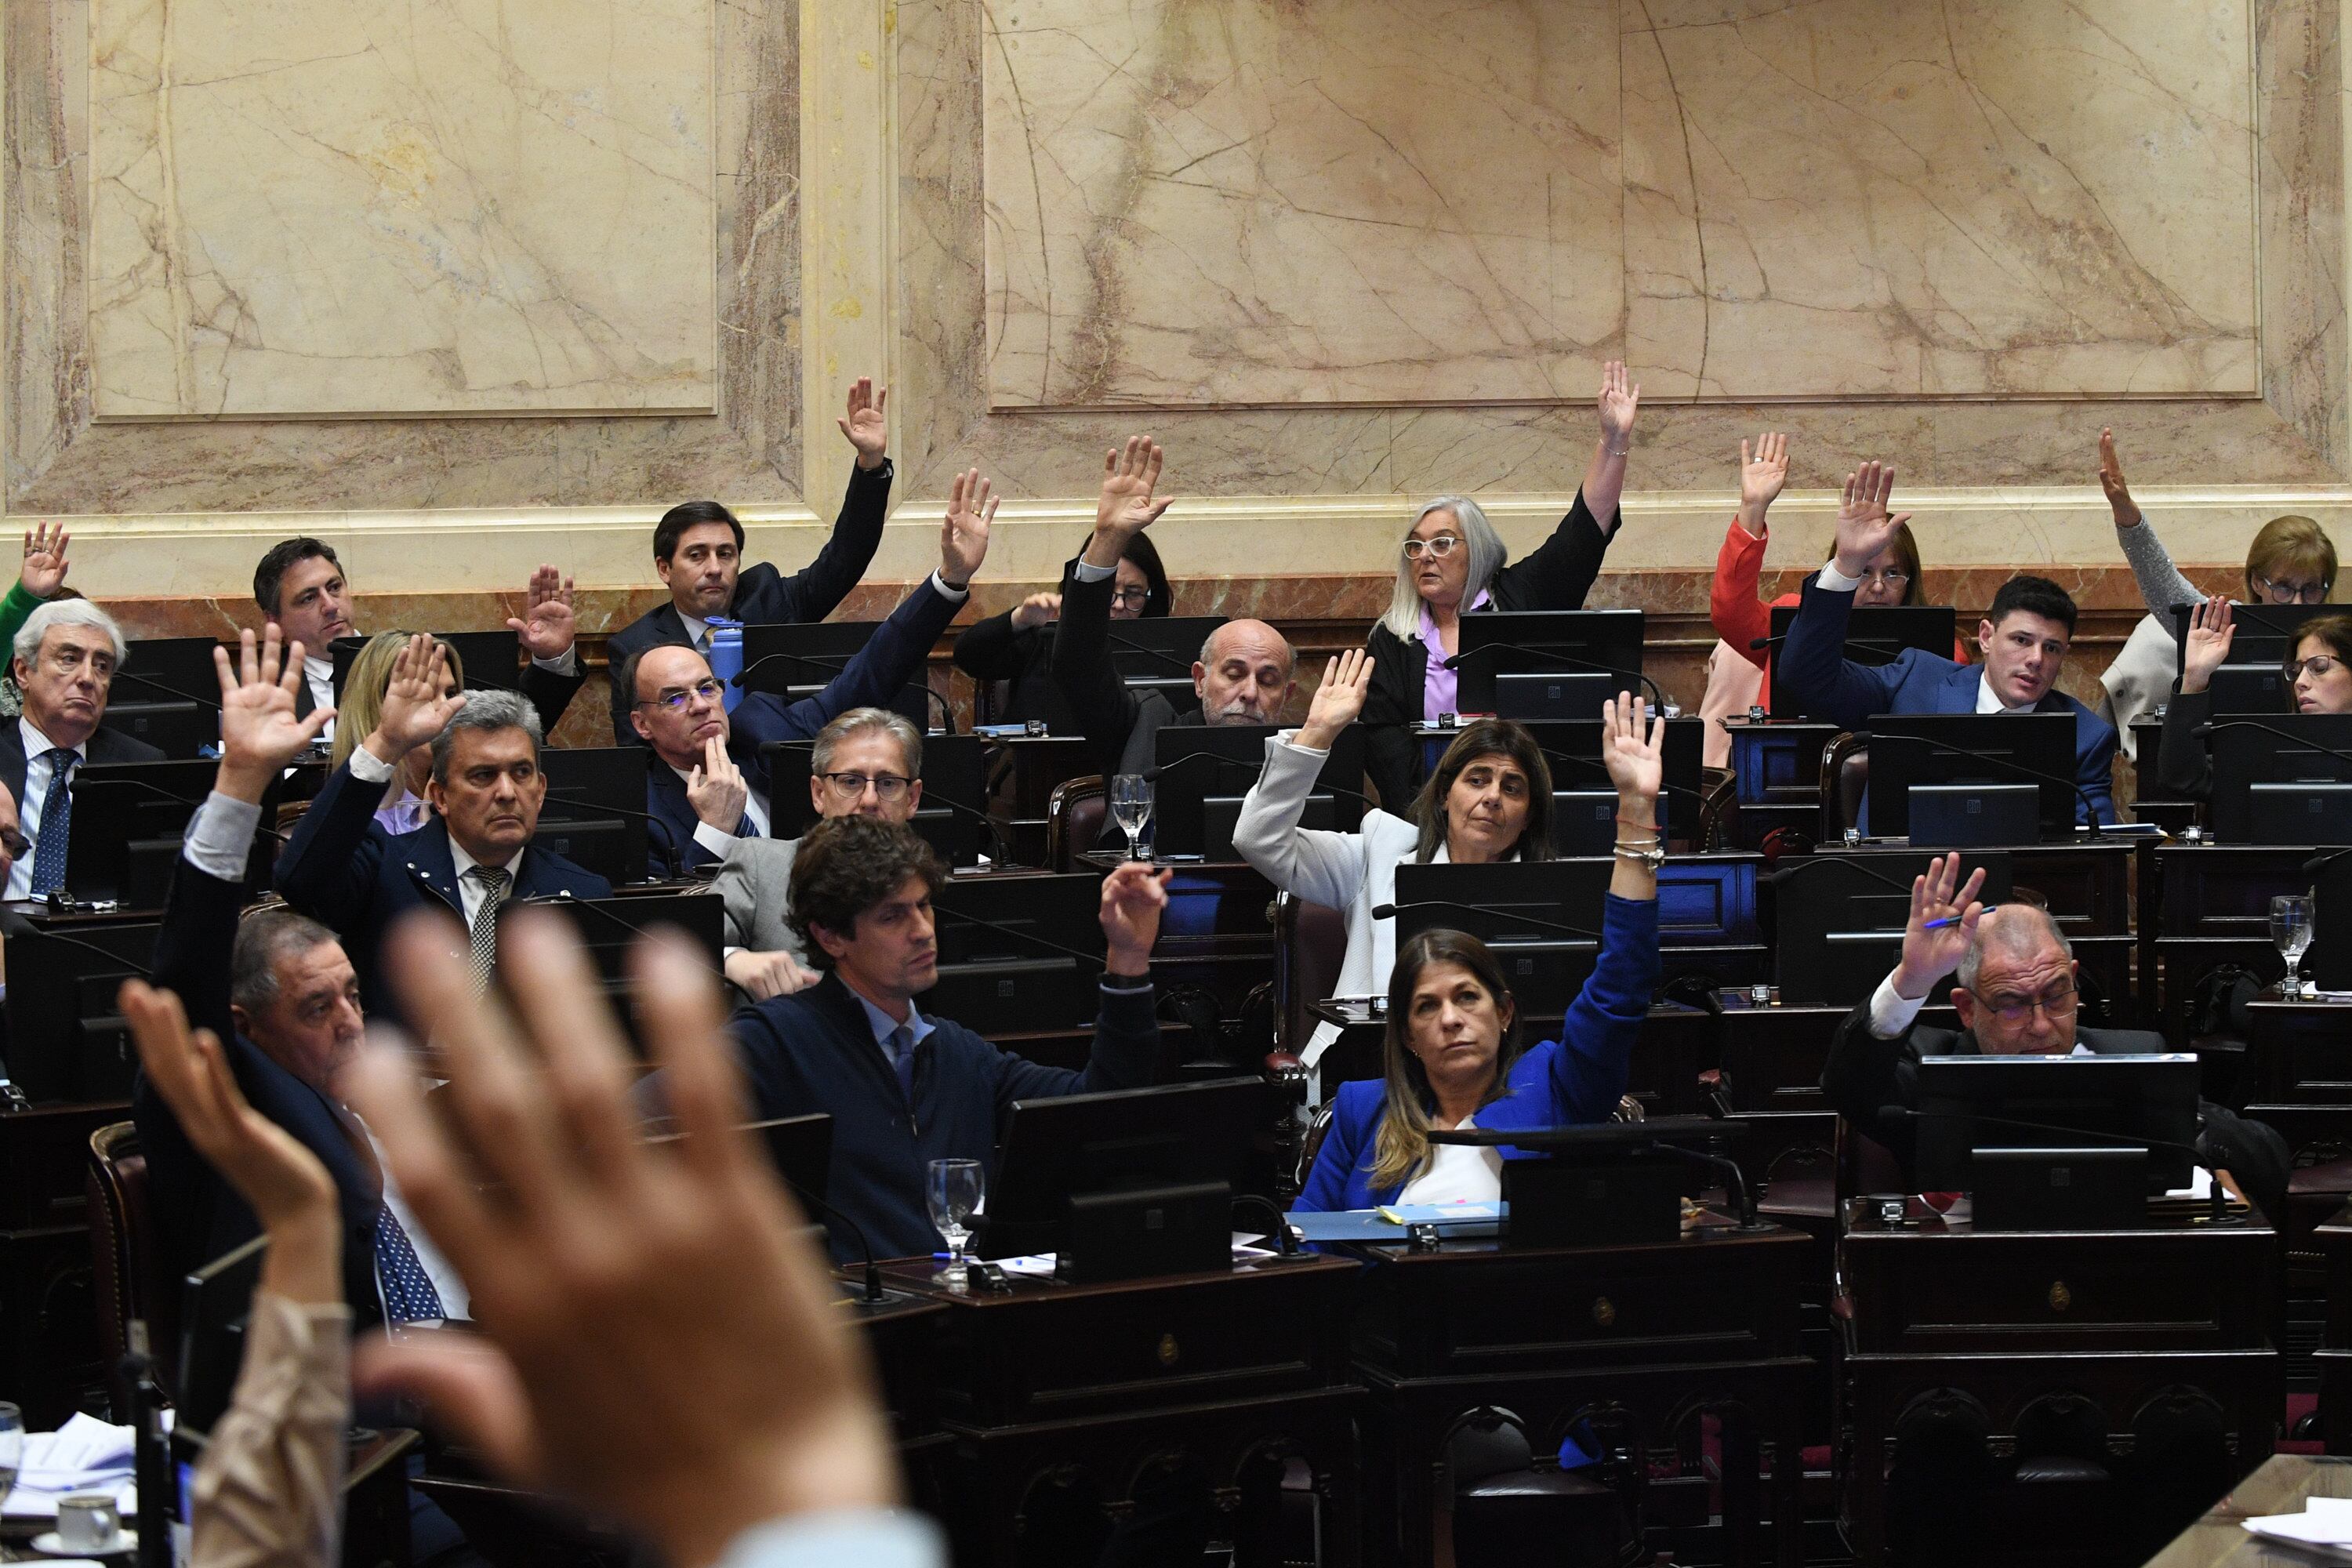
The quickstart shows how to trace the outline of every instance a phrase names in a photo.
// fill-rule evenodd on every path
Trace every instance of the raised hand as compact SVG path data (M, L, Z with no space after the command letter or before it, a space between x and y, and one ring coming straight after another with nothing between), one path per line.
M1893 977L1897 994L1911 1001L1923 998L1936 981L1954 970L1970 944L1986 907L1976 900L1987 873L1980 866L1962 884L1958 851L1931 859L1926 874L1914 879L1909 912L1898 964Z
M1120 544L1158 520L1171 503L1171 498L1156 498L1154 493L1164 464L1164 451L1147 436L1130 436L1123 447L1107 452L1105 476L1098 498L1097 525L1097 537L1113 535Z
M258 649L253 631L241 631L238 661L234 669L227 649L215 647L214 658L220 688L221 751L215 786L233 798L258 804L268 783L314 742L335 715L332 709L317 709L306 719L297 719L298 693L303 678L303 650L299 642L281 649L281 630L274 622L268 624Z
M2116 447L2111 428L2103 428L2099 443L2099 478L2103 490L2111 507L2116 527L2137 526L2141 521L2141 513L2132 500Z
M1891 542L1896 531L1909 521L1911 514L1891 515L1888 506L1895 476L1894 468L1868 460L1846 477L1835 529L1834 563L1843 575L1859 580L1873 559Z
M792 953L783 951L760 952L738 948L724 958L724 971L728 979L757 1002L793 994L817 983L821 976L800 963Z
M2207 690L2212 672L2227 660L2234 637L2232 605L2226 595L2215 595L2196 605L2183 647L2181 692L2188 694Z
M1766 511L1785 486L1789 471L1786 434L1768 432L1759 435L1752 445L1744 438L1740 444L1740 498L1738 513L1739 522L1749 534L1760 537L1764 533Z
M1013 611L1011 618L1012 626L1016 631L1031 629L1057 621L1062 599L1058 593L1042 592L1028 595Z
M414 635L399 654L380 707L377 729L362 742L378 760L397 765L411 750L432 741L467 700L465 694L445 695L450 682L446 649L429 633Z
M964 588L985 560L991 527L999 501L991 493L991 483L976 468L955 477L941 534L941 578L950 588Z
M705 741L703 761L693 768L687 782L688 799L699 822L732 837L741 824L749 796L748 784L719 737L712 736Z
M1325 676L1312 700L1307 720L1298 731L1297 743L1312 750L1328 750L1343 729L1360 716L1368 697L1373 665L1367 650L1351 648L1333 658L1327 666Z
M524 1486L551 1489L636 1526L678 1568L712 1564L746 1528L806 1510L892 1506L898 1500L897 1468L856 1327L839 1310L826 1265L800 1230L804 1222L751 1137L717 987L705 963L673 941L641 941L629 961L636 1013L683 1137L657 1146L637 1137L630 1055L576 937L547 912L522 909L509 916L501 972L512 1005L473 995L457 928L443 918L413 920L391 933L388 963L406 1013L442 1047L450 1081L426 1109L412 1059L394 1046L370 1046L358 1061L353 1096L411 1208L469 1288L477 1332L413 1332L363 1346L355 1381L371 1392L412 1394L502 1475Z
M551 564L542 564L536 569L526 589L522 618L508 618L506 626L516 632L524 649L532 659L561 660L572 648L575 636L574 582Z
M856 467L869 470L878 467L884 459L887 443L887 429L885 413L888 388L876 389L870 377L860 377L852 384L847 395L845 416L837 419L837 426L857 451Z
M1626 447L1634 423L1640 393L1638 384L1632 382L1624 363L1612 360L1604 364L1601 384L1598 396L1598 411L1602 436L1612 455L1622 455L1619 450Z
M68 549L71 536L61 521L54 525L40 522L25 534L23 563L19 582L30 596L44 600L53 597L62 587L68 570Z
M1112 974L1129 977L1148 974L1150 956L1168 900L1166 886L1173 872L1168 868L1155 870L1142 861L1127 861L1104 879L1099 920L1108 942L1107 971Z
M1646 725L1647 709L1643 699L1622 690L1615 699L1603 701L1602 759L1611 781L1619 793L1621 808L1637 805L1643 808L1639 816L1627 809L1622 813L1642 823L1655 823L1654 804L1663 786L1663 746L1665 721L1663 715Z

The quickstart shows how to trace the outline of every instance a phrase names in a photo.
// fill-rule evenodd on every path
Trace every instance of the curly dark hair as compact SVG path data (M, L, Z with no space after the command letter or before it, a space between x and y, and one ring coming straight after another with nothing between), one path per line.
M842 937L853 932L858 917L896 893L909 876L919 876L933 894L946 879L946 870L928 843L912 827L856 815L819 821L800 839L789 879L789 924L800 939L811 964L830 969L832 962L814 932L820 926Z

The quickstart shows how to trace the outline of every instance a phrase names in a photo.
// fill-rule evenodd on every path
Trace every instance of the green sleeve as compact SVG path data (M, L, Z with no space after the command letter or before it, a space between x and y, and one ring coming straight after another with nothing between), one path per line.
M5 595L0 597L0 647L7 647L33 612L44 602L26 590L20 580L10 584Z

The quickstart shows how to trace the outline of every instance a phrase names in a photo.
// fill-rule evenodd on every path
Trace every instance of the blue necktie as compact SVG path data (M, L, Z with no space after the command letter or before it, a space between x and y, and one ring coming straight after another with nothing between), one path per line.
M890 1037L895 1073L905 1100L911 1110L913 1091L914 1053L915 1045L910 1026L901 1024Z
M55 747L43 754L52 768L39 818L30 890L36 898L60 890L65 884L71 810L70 770L79 758L73 751Z
M381 1205L376 1227L376 1271L384 1303L387 1321L394 1324L439 1320L446 1316L441 1298L389 1204Z

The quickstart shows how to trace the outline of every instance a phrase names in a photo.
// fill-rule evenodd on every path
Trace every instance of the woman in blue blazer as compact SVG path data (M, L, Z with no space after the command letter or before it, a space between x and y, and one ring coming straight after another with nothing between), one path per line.
M1663 720L1646 727L1644 704L1622 694L1604 707L1603 753L1619 797L1616 856L1596 965L1565 1017L1560 1038L1521 1048L1513 1001L1496 960L1476 938L1451 930L1424 931L1399 952L1389 986L1384 1079L1340 1085L1328 1131L1296 1207L1307 1212L1361 1208L1395 1203L1491 1201L1500 1196L1500 1161L1520 1152L1431 1143L1432 1128L1529 1129L1605 1120L1625 1091L1631 1049L1644 1018L1660 967L1655 876L1662 851L1654 810L1662 779Z

